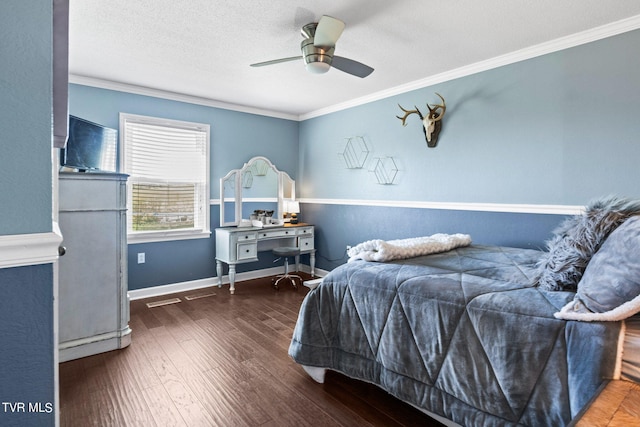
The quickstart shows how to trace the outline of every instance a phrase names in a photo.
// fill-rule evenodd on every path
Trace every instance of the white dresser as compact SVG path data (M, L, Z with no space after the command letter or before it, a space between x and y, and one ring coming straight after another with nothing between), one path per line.
M125 347L130 344L129 311L127 276L126 193L126 175L99 173L59 173L59 222L66 254L59 259L59 358L61 362Z
M216 229L216 265L219 288L222 284L222 278L223 274L222 263L229 264L229 273L230 291L233 295L235 288L236 264L258 261L258 252L269 251L275 247L290 246L299 248L301 254L310 254L310 261L311 275L314 275L315 265L314 226L307 224L286 225L282 226L273 226L262 228L225 227ZM299 257L296 257L296 269L298 271Z

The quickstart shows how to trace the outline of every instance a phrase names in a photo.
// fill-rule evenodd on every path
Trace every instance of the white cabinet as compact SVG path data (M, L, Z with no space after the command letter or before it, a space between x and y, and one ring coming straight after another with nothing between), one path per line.
M61 362L125 347L130 344L129 311L127 276L126 195L126 175L95 173L59 173L59 222L66 254L59 259L59 358Z

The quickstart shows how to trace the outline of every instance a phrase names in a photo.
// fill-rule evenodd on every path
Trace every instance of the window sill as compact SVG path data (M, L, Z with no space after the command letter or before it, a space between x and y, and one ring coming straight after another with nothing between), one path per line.
M136 244L145 243L162 242L182 240L211 238L211 230L190 230L188 231L178 231L156 232L152 232L128 234L127 239L127 244Z

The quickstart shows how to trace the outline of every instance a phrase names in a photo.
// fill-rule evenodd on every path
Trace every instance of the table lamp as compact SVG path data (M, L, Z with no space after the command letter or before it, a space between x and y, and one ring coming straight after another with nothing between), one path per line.
M284 200L284 209L286 214L290 217L288 222L292 224L297 224L298 222L297 214L300 213L300 209L299 202L295 200Z

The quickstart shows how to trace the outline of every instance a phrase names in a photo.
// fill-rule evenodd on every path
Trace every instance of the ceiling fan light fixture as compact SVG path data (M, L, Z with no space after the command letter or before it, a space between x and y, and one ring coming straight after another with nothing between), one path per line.
M328 72L331 67L329 64L322 62L314 62L310 63L306 63L306 70L313 74L323 74L327 72Z
M332 64L334 48L332 47L328 49L321 47L314 46L312 38L304 40L301 44L301 48L306 68L308 72L315 74L323 74L329 71Z
M306 57L305 58L305 66L307 70L311 73L316 74L323 74L328 72L331 67L332 58L326 55L311 55Z

